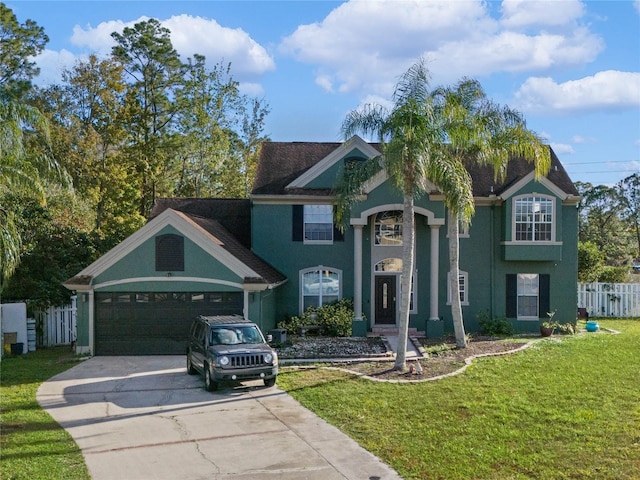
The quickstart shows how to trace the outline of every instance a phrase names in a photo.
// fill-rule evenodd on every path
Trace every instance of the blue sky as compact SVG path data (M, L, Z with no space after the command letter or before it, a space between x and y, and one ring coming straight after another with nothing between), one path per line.
M211 64L232 62L232 74L246 93L264 99L271 108L265 131L273 141L340 141L340 125L348 112L366 103L388 103L399 76L421 56L428 60L433 86L452 85L465 76L478 79L491 99L522 111L529 127L548 139L574 181L611 185L640 170L640 1L521 0L487 1L474 0L414 1L395 0L315 1L203 1L47 1L3 0L22 23L31 18L44 28L50 40L37 62L42 71L37 83L60 82L60 72L88 53L107 54L113 45L110 33L148 18L156 18L171 30L173 44L184 60L199 52Z

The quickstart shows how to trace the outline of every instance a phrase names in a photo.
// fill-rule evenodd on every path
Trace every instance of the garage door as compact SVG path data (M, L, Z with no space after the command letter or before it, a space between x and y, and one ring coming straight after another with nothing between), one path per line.
M242 292L183 292L175 293L125 292L103 293L96 293L95 338L95 355L154 355L185 354L189 327L196 315L242 314L243 298Z

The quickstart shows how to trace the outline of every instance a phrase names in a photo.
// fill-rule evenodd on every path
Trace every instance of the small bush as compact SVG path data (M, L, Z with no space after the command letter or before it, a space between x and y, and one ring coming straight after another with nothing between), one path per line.
M288 333L294 335L300 333L302 326L311 325L317 325L321 328L319 334L327 336L339 336L346 337L351 335L352 331L352 321L354 317L353 301L349 299L343 299L336 302L316 308L310 307L300 316L293 316L278 324L278 328L282 328L286 329Z
M483 311L478 314L479 324L483 334L489 336L509 336L514 334L514 328L505 317L490 318L488 311Z
M575 325L571 323L567 323L563 324L557 324L555 325L555 329L556 333L563 334L575 334L576 332Z

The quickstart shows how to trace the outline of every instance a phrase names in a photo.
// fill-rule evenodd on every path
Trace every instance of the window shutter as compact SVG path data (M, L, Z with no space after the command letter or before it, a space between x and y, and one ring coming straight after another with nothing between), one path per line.
M539 317L547 319L547 312L550 312L550 274L539 274Z
M304 210L303 205L292 205L292 241L297 242L303 241L303 220Z
M506 274L506 314L507 318L517 318L517 274Z
M335 222L336 214L336 208L334 205L333 212L334 225L333 232L333 240L334 242L339 241L344 241L344 233L340 230Z

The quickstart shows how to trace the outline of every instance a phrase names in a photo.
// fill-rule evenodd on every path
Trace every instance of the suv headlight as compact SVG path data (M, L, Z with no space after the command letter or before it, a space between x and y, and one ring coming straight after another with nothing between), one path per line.
M266 353L264 356L264 359L265 363L273 363L273 364L277 363L277 354L274 352L270 353Z
M229 364L229 357L225 356L222 356L218 358L218 362L221 366L225 366Z

